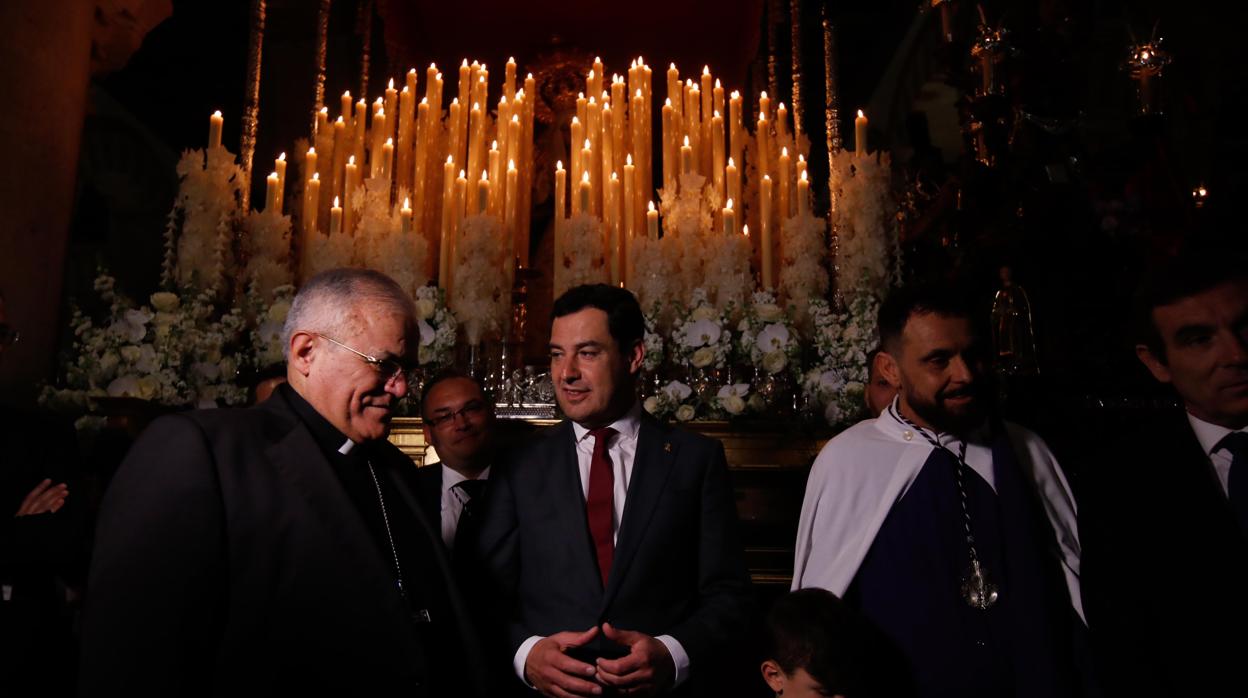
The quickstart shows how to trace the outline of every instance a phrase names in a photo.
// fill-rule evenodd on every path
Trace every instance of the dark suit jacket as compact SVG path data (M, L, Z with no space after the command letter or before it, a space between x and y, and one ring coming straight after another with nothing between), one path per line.
M1085 484L1080 513L1083 597L1098 668L1109 696L1202 696L1243 695L1248 689L1248 541L1236 526L1225 493L1183 413L1166 416L1159 424L1143 424L1127 443L1117 445L1084 469Z
M535 436L506 467L491 475L490 493L476 551L495 598L505 602L498 615L505 621L505 659L509 662L525 638L565 631L581 631L607 621L617 628L675 637L689 655L691 677L683 692L692 695L707 690L705 681L722 671L727 652L740 640L750 616L750 588L737 535L735 505L722 445L706 437L675 429L643 415L627 499L618 534L612 569L605 590L601 582L589 532L571 422L565 421ZM618 654L618 648L599 641L590 653Z
M368 534L367 527L308 430L283 398L276 396L260 406L243 410L209 410L161 418L142 435L117 473L103 503L88 588L83 633L81 685L84 693L155 695L318 694L343 690L355 695L402 692L409 695L429 695L423 663L452 662L451 666L431 666L428 673L463 677L456 694L486 695L476 641L437 535L401 475L413 464L389 443L373 449L372 463L404 495L387 507L411 506L432 559L413 572L432 592L428 601L435 626L416 626L396 588L387 556Z

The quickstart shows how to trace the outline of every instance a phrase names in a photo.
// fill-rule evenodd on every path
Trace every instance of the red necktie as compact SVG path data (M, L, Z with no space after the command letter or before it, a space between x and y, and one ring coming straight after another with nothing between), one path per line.
M593 541L602 582L605 589L612 563L614 550L613 531L613 509L614 475L612 465L607 450L609 439L617 432L613 428L605 427L590 431L589 435L595 439L591 460L586 508L589 528Z

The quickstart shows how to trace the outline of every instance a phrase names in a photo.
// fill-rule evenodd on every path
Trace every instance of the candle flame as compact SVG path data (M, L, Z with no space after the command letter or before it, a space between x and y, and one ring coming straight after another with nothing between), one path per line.
M633 160L631 154L631 153L626 155L626 165L633 165Z
M355 160L354 155L350 155L352 156L349 156L348 165L354 166L355 162Z
M340 201L338 196L335 196L333 202L333 208L340 208Z
M394 89L394 82L393 78L390 78L389 81L388 85L388 89Z
M475 111L480 111L480 106L479 102L474 102L473 105L472 110Z
M429 69L436 71L437 70L436 63L431 62Z
M222 112L219 110L215 110L212 116L218 118L222 118Z
M387 138L384 145L391 146L393 147L393 138L391 137Z
M676 70L676 67L673 61L671 64L670 62L669 70Z
M277 159L277 160L281 161L285 161L286 157L286 156L285 152L281 152L283 153L280 153Z
M466 179L466 171L462 169L461 169L459 173L458 179Z
M491 150L498 150L498 141L493 139L491 147Z
M462 62L461 67L469 67L468 59L464 58Z
M734 160L731 156L730 158L729 156L727 166L730 167L734 167L735 165Z
M590 175L587 171L583 173L582 182L586 184L590 182Z
M270 179L276 180L278 179L278 175L276 171L273 171L269 176Z
M1145 61L1149 60L1150 55L1150 51L1143 51L1141 54L1141 59Z
M804 163L805 159L803 154L799 154L798 157L798 162L800 163Z
M637 89L635 95L635 97L640 98L644 95L642 95L642 91L641 89Z
M733 199L729 198L728 197L725 208L729 210L733 209Z
M743 224L743 235L748 238L749 237L749 233L748 224Z
M488 176L487 171L483 168L480 180L483 181L488 181Z
M385 104L384 103L384 99L382 97L378 97L375 101L374 104L379 107L380 107ZM364 102L363 98L360 102Z
M514 58L514 56L508 58L507 64L512 65L514 66L516 62Z
M512 122L515 123L519 123L519 116L517 115L513 115L512 118Z
M857 114L858 118L865 118L865 116L863 110L859 109L858 111L857 109Z
M514 159L509 159L508 164L508 169L509 171L517 169L516 168Z
M446 164L453 164L453 156L449 155L448 156L446 162Z
M556 171L561 171L564 169L561 160L558 160L556 164Z
M410 209L410 199L409 197L405 197L402 208L405 209Z
M595 105L597 104L596 99L594 96L590 96L588 100L588 104L591 105Z
M435 76L436 81L441 82L442 82L443 78L443 74L441 72L437 72Z
M579 125L580 124L579 119L579 117L573 115L571 124L575 124Z
M534 79L533 73L529 72L526 77L526 82Z
M344 91L343 96L344 97L349 98L352 96L351 95L348 89L347 91Z
M417 72L415 68L410 68L408 72L408 75L416 76Z
M578 92L578 101L581 100L585 99L585 95L584 92Z
M787 147L783 147L782 149L781 156L784 157L788 157L788 152Z
M595 57L594 64L598 65L602 63L602 61L600 57Z
M710 75L709 66L710 65L704 65L703 75Z
M648 210L649 212L653 212L657 209L655 209L655 205L653 200L652 200L648 202Z
M760 99L767 99L768 95L766 91L762 91L760 94Z
M800 174L800 178L799 179L804 182L808 181L808 177L807 172L803 170Z
M683 144L686 148L690 146L690 141L688 136L687 134L684 138Z
M722 89L722 85L721 84L720 79L716 78L715 81L715 88L718 89Z
M763 181L770 183L772 181L771 180L770 176L765 174L763 178Z
M319 172L314 172L311 179L314 180L319 181Z
M734 90L730 95L730 97L734 100L739 99L740 97L740 92L736 90Z
M336 120L335 124L341 125L345 124L343 116L339 116Z
M639 55L637 59L637 63L639 67L645 65L644 59L643 57Z
M778 110L782 110L780 111L786 110L785 104L781 101L778 106Z
M670 97L666 99L665 103L665 107L667 108L671 108L672 106L672 101Z
M595 76L595 73L593 69L591 69L588 74L588 78L589 80L593 80Z
M327 107L323 107L320 109L320 113L325 114L327 117L328 113L328 109Z
M721 118L720 112L718 110L714 110L713 113L713 118Z
M592 149L592 147L591 140L587 138L584 142L584 149Z
M428 98L426 97L422 99L420 103L421 105L428 106Z
M452 100L451 105L454 106L458 106L459 102L458 97L457 97Z
M611 177L611 181L616 182L614 181L618 181L618 173L613 171Z

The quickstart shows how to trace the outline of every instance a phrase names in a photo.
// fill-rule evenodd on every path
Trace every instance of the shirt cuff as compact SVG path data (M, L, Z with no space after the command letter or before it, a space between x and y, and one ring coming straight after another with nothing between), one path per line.
M544 636L532 636L527 639L520 645L515 654L513 660L513 668L517 676L524 684L530 688L535 688L527 679L525 672L525 668L528 657L532 649Z
M680 642L670 635L663 635L656 638L665 645L669 652L675 665L675 680L672 688L678 687L689 678L689 670L690 661L688 656Z

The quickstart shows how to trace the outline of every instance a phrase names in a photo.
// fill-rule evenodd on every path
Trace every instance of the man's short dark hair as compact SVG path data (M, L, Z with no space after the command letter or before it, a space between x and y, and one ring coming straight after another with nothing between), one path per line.
M1159 361L1165 362L1165 344L1154 321L1153 313L1155 309L1210 290L1224 284L1248 280L1248 259L1237 253L1213 247L1187 248L1175 256L1154 265L1145 272L1144 278L1135 296L1132 323L1135 342L1146 346Z
M448 367L437 372L427 380L421 390L420 411L422 418L427 418L426 407L428 398L435 386L446 381L456 379L463 379L472 382L484 397L486 392L480 381L468 374L453 367Z
M587 308L594 308L604 311L607 316L609 332L622 351L628 351L636 344L644 340L645 324L640 305L634 295L628 290L605 284L580 285L570 289L556 300L553 306L552 319L567 316Z
M868 641L865 620L832 593L821 588L807 588L789 593L776 600L767 618L767 658L776 662L785 673L791 676L799 669L803 669L829 693L850 696L860 696L867 692L862 680L869 658L864 655Z
M972 308L965 291L957 286L929 284L904 286L893 290L879 308L877 319L880 347L891 354L896 354L906 324L912 316L933 313L947 317L972 318Z

